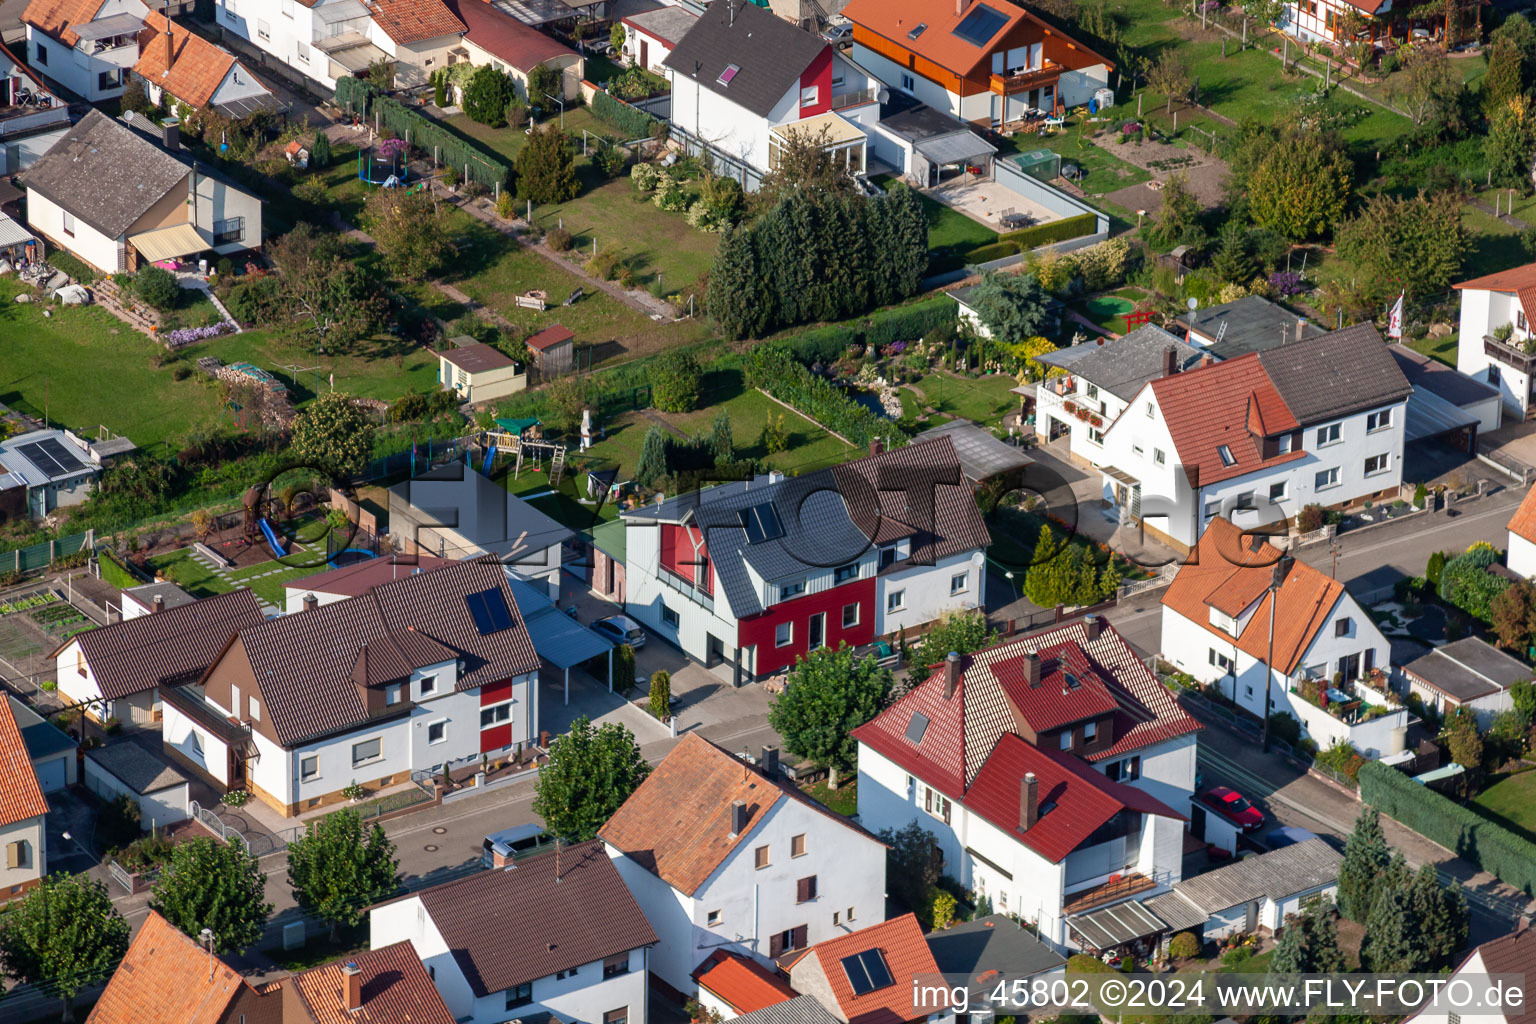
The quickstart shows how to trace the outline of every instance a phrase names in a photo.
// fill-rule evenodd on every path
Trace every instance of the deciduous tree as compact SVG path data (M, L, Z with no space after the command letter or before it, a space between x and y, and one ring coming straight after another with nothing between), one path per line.
M829 786L837 788L839 772L855 766L858 745L849 733L878 714L893 683L892 673L870 655L857 657L845 641L835 649L824 646L798 661L790 671L785 692L775 699L768 716L769 724L781 735L788 752L829 768Z
M550 833L569 843L589 840L645 779L651 770L631 732L620 723L611 722L595 729L587 716L581 716L572 726L570 732L555 739L550 748L549 761L539 773L533 807Z
M427 193L409 191L399 188L379 188L370 193L366 200L363 221L392 273L409 281L418 281L432 276L443 266L453 249L448 230L446 209L439 207Z
M985 614L976 611L954 613L936 623L923 638L918 648L914 669L920 673L922 666L935 665L945 660L950 651L964 656L981 650L995 641L1000 634L989 627Z
M345 808L309 822L304 834L290 844L288 852L288 878L295 900L302 909L329 923L334 944L340 925L355 926L365 918L369 906L394 893L399 885L397 850L378 822L366 828L357 809Z
M239 953L259 940L274 906L263 901L267 875L259 870L258 864L242 844L222 842L209 836L175 844L152 894L150 906L189 936L197 937L204 927L213 933L217 953Z
M375 429L372 421L360 406L348 395L337 391L319 395L293 421L292 444L295 455L310 464L341 477L350 477L362 471L371 459Z
M281 293L257 312L261 320L275 316L292 333L311 343L317 341L338 351L380 331L388 315L388 301L369 262L356 260L342 237L332 232L319 231L307 222L296 225L294 229L269 245L269 254L281 273Z
M0 927L0 962L5 974L21 982L36 985L63 998L63 1021L74 1021L73 1002L79 990L107 979L128 949L130 928L113 905L104 885L80 875L54 874L43 877L38 886L8 907Z
M1494 107L1490 114L1488 131L1484 141L1484 155L1488 165L1492 181L1496 184L1513 188L1526 188L1532 180L1532 157L1536 150L1536 119L1526 95L1517 94L1505 100L1501 106Z
M1495 598L1490 604L1493 629L1502 646L1514 649L1522 655L1536 629L1536 587L1528 581L1522 580L1513 583Z
M547 110L556 104L556 99L564 99L564 85L562 73L558 68L545 64L538 64L530 71L528 77L528 100L530 104Z
M886 828L878 835L887 846L887 879L893 893L912 909L920 908L923 897L937 882L942 872L941 854L935 834L914 820L898 830Z
M1184 98L1191 87L1192 79L1189 65L1183 55L1180 47L1170 46L1163 51L1149 69L1147 76L1148 84L1154 91L1166 94L1166 112L1171 113L1171 105L1175 98Z
M1426 136L1433 138L1448 138L1460 135L1467 128L1463 107L1466 89L1461 71L1453 65L1442 48L1432 45L1414 45L1398 76L1394 76L1390 88L1391 98Z
M1277 139L1249 176L1247 184L1249 211L1257 225L1277 232L1293 242L1325 235L1343 215L1351 194L1352 166L1347 156L1318 133L1294 132Z
M1423 297L1445 290L1458 276L1469 244L1460 214L1460 200L1450 192L1431 194L1423 192L1414 197L1373 196L1359 213L1341 226L1336 237L1339 254L1356 265L1363 280L1373 283L1367 294L1379 300L1395 295L1402 288L1411 297Z
M647 378L651 388L651 400L654 407L662 412L680 413L691 412L698 403L703 371L695 355L690 351L673 348L665 351L648 367Z

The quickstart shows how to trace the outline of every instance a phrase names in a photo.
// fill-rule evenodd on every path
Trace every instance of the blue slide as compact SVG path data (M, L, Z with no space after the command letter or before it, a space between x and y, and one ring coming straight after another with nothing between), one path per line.
M496 445L490 445L484 464L482 472L488 476L490 473L496 453Z
M279 539L270 525L267 519L263 517L259 521L259 526L276 558L282 558L286 554L283 550Z

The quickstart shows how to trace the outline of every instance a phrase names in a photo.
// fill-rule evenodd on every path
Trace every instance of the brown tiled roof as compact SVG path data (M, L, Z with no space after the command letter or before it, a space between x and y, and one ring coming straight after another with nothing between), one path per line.
M8 826L16 822L46 814L48 810L47 801L36 778L28 752L8 700L0 700L0 827Z
M145 15L146 29L139 35L140 57L132 69L147 81L163 88L173 96L195 107L203 107L210 103L216 90L237 62L234 54L172 22L173 56L168 75L165 62L164 37L168 19L159 12L151 10ZM255 77L242 65L241 72L256 81Z
M1458 289L1484 290L1514 292L1524 288L1536 287L1536 263L1530 263L1522 266L1500 271L1455 284L1451 287ZM43 0L34 0L34 8Z
M90 22L103 5L104 0L32 0L22 15L22 21L58 39L67 46L73 47L79 38L70 26Z
M358 724L369 718L356 682L398 679L417 668L459 657L466 663L457 683L461 691L535 671L540 663L501 564L493 561L455 562L443 568L380 584L364 595L241 629L239 641L265 699L271 723L284 746ZM465 599L468 595L492 589L500 589L513 622L509 628L483 636L478 632Z
M1257 543L1225 518L1217 517L1208 525L1198 545L1198 557L1186 561L1163 596L1162 604L1180 615L1261 660L1269 657L1269 586L1273 567L1282 552L1265 542ZM1275 668L1289 675L1294 671L1344 591L1343 585L1302 561L1294 562L1279 590L1275 618L1276 629L1273 655ZM1235 618L1256 601L1260 602L1239 636L1234 638L1210 625L1210 607Z
M690 732L654 770L599 831L599 837L686 895L692 895L735 850L774 806L784 799L796 799L860 835L873 839L868 833L801 793L792 783L782 779L771 780L729 752ZM746 805L747 823L741 834L730 835L732 803L739 799Z
M1484 974L1536 976L1536 930L1524 925L1515 931L1486 942L1476 948L1474 952L1480 955ZM1501 1013L1505 1024L1536 1024L1536 1003L1527 998L1518 1011L1512 1006ZM1465 960L1457 969L1458 974L1466 965Z
M163 685L174 685L195 680L214 662L225 645L238 630L264 622L264 617L251 590L241 589L75 635L92 675L104 696L115 701ZM54 658L69 645L68 641L52 654Z
M407 44L465 32L467 26L440 0L372 0L367 6L376 23L396 44Z
M516 869L479 872L417 893L478 998L659 941L599 840L591 841L548 851L517 861Z
M1177 459L1190 481L1204 486L1307 456L1301 449L1265 458L1260 443L1248 429L1250 409L1255 406L1264 426L1277 434L1295 430L1301 425L1282 398L1255 353L1154 380L1150 386L1172 439ZM1139 429L1140 412L1133 417L1129 406L1110 428L1134 432ZM1227 447L1233 460L1230 465L1221 456L1220 448Z
M378 585L411 575L417 570L430 571L451 564L451 560L428 555L399 555L374 558L290 582L286 588L291 591L311 592L354 597L363 595Z
M543 351L561 343L574 340L574 334L569 329L557 324L541 330L527 339L525 343L532 350Z
M455 1024L455 1019L446 1006L409 939L382 948L360 952L346 959L309 970L293 976L290 981L315 1024ZM344 999L344 966L354 964L361 969L361 1006L355 1011L346 1010Z
M936 976L940 972L915 915L909 913L814 945L796 965L795 974L805 969L806 962L814 958L824 973L837 1005L835 1015L851 1024L899 1024L925 1016L914 1008L912 978L923 975ZM882 957L895 983L856 995L842 960L873 950Z
M1508 531L1532 543L1536 543L1536 486L1533 486L1527 493L1508 524Z
M496 348L482 342L438 352L439 356L455 366L470 374L508 367L514 365L514 360Z
M87 1024L216 1024L245 986L244 979L219 959L211 960L204 949L152 909L87 1020Z

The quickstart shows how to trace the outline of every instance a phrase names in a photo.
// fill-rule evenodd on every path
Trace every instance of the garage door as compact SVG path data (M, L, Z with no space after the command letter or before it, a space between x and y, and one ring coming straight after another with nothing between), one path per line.
M45 793L64 789L67 783L66 762L65 757L56 757L45 761L35 763L34 768L41 787Z

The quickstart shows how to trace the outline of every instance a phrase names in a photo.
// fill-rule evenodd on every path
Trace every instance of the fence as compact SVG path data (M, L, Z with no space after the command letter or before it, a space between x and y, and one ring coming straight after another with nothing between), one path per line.
M215 835L227 842L237 839L247 852L251 852L251 844L239 830L225 824L218 814L200 805L198 801L192 800L189 804L191 816Z
M1144 580L1134 580L1123 583L1119 589L1117 596L1117 601L1124 601L1128 598L1170 585L1179 570L1179 565L1172 563L1159 567L1157 572L1152 578Z
M45 541L26 547L0 553L0 573L15 572L27 572L45 568L62 558L94 546L94 530L88 530L82 533Z
M723 175L736 178L745 191L757 191L762 185L762 173L738 158L734 157L679 125L674 121L668 121L669 137L680 144L688 156L697 156L706 152L718 164L717 171Z

